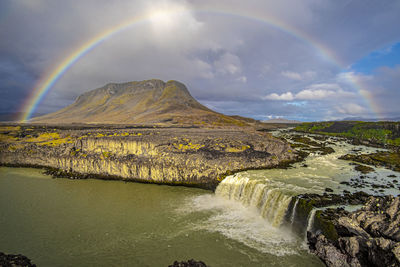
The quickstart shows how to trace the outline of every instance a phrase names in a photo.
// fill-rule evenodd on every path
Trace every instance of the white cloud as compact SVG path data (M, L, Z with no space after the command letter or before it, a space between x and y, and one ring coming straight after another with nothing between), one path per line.
M317 76L317 72L313 71L305 71L303 75L308 79L313 79Z
M239 57L231 53L227 52L226 51L219 59L214 62L214 66L215 66L217 72L221 74L232 74L230 75L236 74L241 72L241 62Z
M345 91L337 84L322 83L320 84L312 84L307 88L297 93L289 92L279 95L275 93L270 94L262 98L265 100L281 100L285 101L300 100L328 100L334 98L345 98L357 96L351 92Z
M237 80L243 83L246 83L247 81L247 77L246 76L242 76L238 78L237 79Z
M281 72L281 75L290 79L297 80L302 80L303 78L301 74L296 72L290 71L285 71Z
M290 101L295 99L292 93L290 92L286 92L288 93L284 93L280 95L279 95L275 93L270 94L262 98L265 100L275 100Z
M316 90L305 89L307 90L303 90L296 94L295 98L301 100L318 100L325 99L329 97L331 97L335 95L335 93L334 91L318 89Z
M282 70L281 75L292 80L299 81L307 80L311 80L315 78L317 74L315 71L308 71L300 73L299 72L289 71L283 71Z
M191 33L196 32L204 25L194 17L188 5L183 1L161 0L156 3L152 2L148 3L147 17L148 17L155 35L161 42L171 41L175 44L181 41L180 38L191 35ZM170 33L174 31L174 35Z
M359 115L364 114L368 111L365 108L357 104L353 103L350 103L337 107L337 111L342 114L351 115Z
M312 90L333 90L337 91L341 90L341 86L339 84L333 83L319 83L315 84L309 85L307 89Z

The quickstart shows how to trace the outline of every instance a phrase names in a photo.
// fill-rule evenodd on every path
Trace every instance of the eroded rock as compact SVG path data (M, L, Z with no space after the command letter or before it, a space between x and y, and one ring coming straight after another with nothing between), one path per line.
M170 267L207 267L207 266L204 262L200 261L197 261L193 259L189 259L191 260L185 261L180 262L176 261L171 265L168 266Z
M371 197L366 202L362 209L352 212L341 212L330 209L326 211L321 211L320 216L315 220L317 221L314 233L308 232L307 235L309 244L311 251L321 258L328 266L400 266L400 197L387 196L385 197Z
M29 258L25 256L20 254L16 255L11 254L7 254L0 252L0 266L3 267L36 267L36 265L32 263L30 259Z

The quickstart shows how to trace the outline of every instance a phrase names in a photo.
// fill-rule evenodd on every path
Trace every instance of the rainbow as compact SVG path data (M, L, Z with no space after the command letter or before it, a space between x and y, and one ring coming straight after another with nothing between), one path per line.
M135 17L134 18L109 28L93 37L75 49L59 63L44 74L33 89L31 94L27 97L22 106L22 117L20 121L25 122L29 120L39 104L54 85L78 60L105 41L113 36L134 26L150 21L151 14ZM197 9L193 12L221 15L234 16L263 23L280 31L292 36L314 48L322 58L342 69L343 69L341 61L332 51L309 35L273 17L265 17L265 15L252 13L252 14L240 11L234 11ZM354 86L363 97L370 108L375 114L379 114L379 108L375 106L371 96L363 89L362 85L359 81L353 80ZM189 11L178 10L172 13L181 13Z

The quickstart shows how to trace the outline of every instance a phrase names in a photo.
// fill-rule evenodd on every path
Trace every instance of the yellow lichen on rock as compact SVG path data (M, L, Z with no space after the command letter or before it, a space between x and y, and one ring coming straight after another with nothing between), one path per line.
M248 145L243 145L239 147L226 147L225 151L231 153L235 153L242 152L250 148L250 146Z

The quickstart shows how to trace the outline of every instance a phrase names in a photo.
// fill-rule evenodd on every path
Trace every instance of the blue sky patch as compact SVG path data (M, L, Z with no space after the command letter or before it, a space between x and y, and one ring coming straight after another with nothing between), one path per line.
M355 63L351 67L352 70L366 74L370 74L377 68L385 66L389 67L393 67L400 64L400 42L396 42L398 43L393 44L382 49L376 50L372 52L368 55Z

